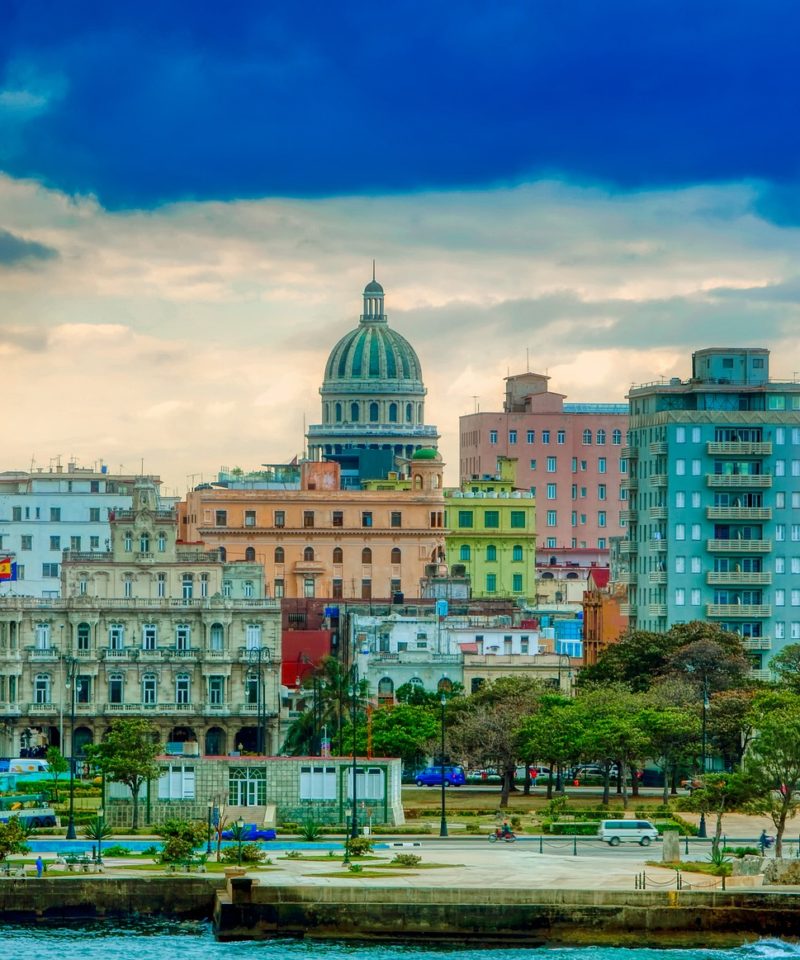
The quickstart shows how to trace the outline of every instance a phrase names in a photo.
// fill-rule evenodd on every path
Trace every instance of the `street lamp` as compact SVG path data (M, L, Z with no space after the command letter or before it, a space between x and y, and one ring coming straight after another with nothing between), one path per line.
M703 677L702 725L701 738L701 763L702 775L705 777L707 770L707 715L709 706L708 677L704 672ZM700 818L698 826L698 837L705 839L707 836L707 832L705 814L705 806L703 805L700 811Z
M101 805L97 811L97 820L99 828L97 832L97 861L98 865L102 865L102 846L104 826L104 809Z
M244 821L241 816L236 820L237 834L236 838L238 842L238 859L237 857L238 866L241 866L242 862L242 848L244 832Z
M446 808L445 789L446 785L445 774L445 728L446 696L443 688L440 699L441 707L441 805L440 837L448 837L448 830L446 816Z
M264 687L262 663L271 663L271 656L268 648L259 647L248 650L248 673L256 679L257 734L256 753L264 756L266 744L266 700L264 694Z
M354 662L352 669L352 690L351 713L353 731L352 738L352 811L351 836L354 840L358 835L357 792L357 703L358 681L358 668Z
M68 657L64 659L68 665L67 684L70 694L70 769L69 792L69 809L66 839L73 840L77 837L76 833L74 815L74 784L75 762L74 740L75 724L75 704L77 680L76 673L79 661L74 657Z
M211 843L212 827L212 822L213 802L210 798L207 802L207 847L206 852L207 856L210 856L212 851Z

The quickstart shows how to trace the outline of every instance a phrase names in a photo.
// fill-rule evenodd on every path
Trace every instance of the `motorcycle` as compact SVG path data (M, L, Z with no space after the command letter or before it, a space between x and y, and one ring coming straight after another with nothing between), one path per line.
M500 841L504 841L508 843L512 843L516 841L516 835L512 832L503 833L503 831L499 828L488 835L488 842L493 843Z

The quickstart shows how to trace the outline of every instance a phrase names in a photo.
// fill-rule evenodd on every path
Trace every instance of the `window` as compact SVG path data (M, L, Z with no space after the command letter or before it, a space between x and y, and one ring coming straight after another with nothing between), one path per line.
M123 596L126 598L131 598L133 595L133 576L130 574L125 574L123 578Z
M486 575L486 590L488 593L492 593L496 592L497 586L497 575L493 573Z
M535 430L528 430L526 434L526 442L529 444L533 444L535 441Z
M486 552L486 562L497 562L497 549L495 545L489 544L491 545L487 545Z
M598 527L606 527L606 511L599 511L597 516L598 522Z
M393 528L401 528L402 524L402 515L401 511L392 511L390 514L390 526Z
M343 564L343 551L341 547L334 547L332 555L332 562L335 564Z
M32 550L33 546L33 539L32 535L22 535L21 540L21 550L26 551Z
M273 586L273 595L275 599L280 599L284 597L284 579L275 579Z
M461 544L459 552L459 560L467 562L471 560L471 547L466 544Z
M188 674L182 673L177 676L175 682L175 698L176 704L189 704L191 701L190 690L191 692L191 680Z
M359 413L360 415L359 404L356 402L352 402L350 406L350 416L351 422L355 423L359 421Z
M530 467L531 471L535 471L537 468L537 463L536 459L531 459L530 462Z
M313 598L315 595L315 580L312 578L304 578L303 585L303 593L304 597L309 598Z
M372 527L373 523L373 515L371 511L362 511L361 520L361 527L366 528Z
M60 536L50 536L49 540L50 542L50 551L60 551L61 547L61 540Z
M691 469L692 475L697 476L701 475L701 461L698 459L693 459L691 463Z
M547 500L553 500L557 499L557 484L553 483L547 483Z
M497 430L490 430L489 435L489 442L493 445L497 444L498 434Z
M800 524L792 524L790 529L791 539L793 541L800 541Z
M701 557L692 557L690 563L691 573L695 574L699 574L701 571Z
M314 510L307 510L303 512L303 524L304 528L314 528Z
M200 574L200 596L203 598L208 598L209 577L207 573Z
M314 549L310 546L304 547L303 556L303 560L306 562L312 562L315 560L315 556Z
M621 445L622 439L622 434L620 429L614 429L612 433L612 445Z
M691 494L691 506L695 509L699 509L701 505L701 494L697 491L693 491Z
M100 522L100 508L89 508L89 522Z
M599 457L598 460L598 473L603 474L607 472L607 461L605 457Z
M517 544L512 546L512 562L523 562L523 549L522 545Z
M784 541L786 537L785 538L785 533L786 529L784 524L776 524L775 529L775 537L776 541Z
M248 623L245 630L246 648L248 650L257 650L261 648L261 625L258 623Z
M686 439L686 432L685 427L680 426L676 428L675 435L675 443L685 443Z
M343 583L342 579L338 578L334 578L332 581L332 599L343 599Z
M401 563L402 554L400 548L395 547L391 549L390 557L390 561L393 565L397 565Z
M681 523L675 525L675 540L685 540L686 536L686 531L685 524Z
M366 547L362 549L361 558L362 565L372 565L372 552L370 547Z
M369 420L374 423L379 420L379 407L378 403L373 401L369 405Z
M791 592L791 606L800 606L800 589L792 589Z
M596 444L602 446L606 444L606 431L603 429L598 429L596 436Z
M521 593L523 589L523 578L522 574L516 573L512 575L512 592L517 593Z
M774 465L775 467L774 471L776 476L785 476L785 460L780 459L775 461Z
M146 623L142 625L142 650L153 651L157 649L157 628L156 624L150 623Z
M493 510L484 510L484 529L499 529L499 511Z
M274 551L274 564L284 564L285 560L285 552L283 547L276 547Z
M583 445L592 445L592 431L589 429L584 429L582 436L582 441Z
M526 525L525 520L526 516L525 511L512 510L510 513L510 529L525 529Z
M598 500L603 501L607 499L607 489L605 484L598 484Z
M277 528L285 528L285 510L275 510L274 513L274 526Z
M37 650L48 650L50 643L50 623L41 622L36 624L35 631L35 646Z
M546 548L556 548L557 544L556 538L552 537L548 537L546 540Z
M800 639L800 622L792 622L790 625L790 635L791 639Z
M158 784L158 799L166 801L195 800L195 766L185 766L181 764L172 764L162 769Z
M183 600L190 600L193 596L193 574L189 573L184 573L182 576L182 594Z
M784 410L786 405L785 402L785 396L779 395L768 395L767 400L767 410Z
M774 592L775 606L781 606L785 605L785 589L776 589Z
M111 674L108 678L108 693L109 703L114 704L121 704L124 700L124 677L120 674Z
M690 593L690 602L692 606L701 606L701 589L693 588Z
M546 468L547 472L552 473L557 472L557 457L546 457Z
M564 445L566 441L566 435L565 430L557 430L557 445Z
M90 536L90 549L99 549L99 536Z
M517 445L517 430L509 430L509 445Z
M785 639L785 622L775 622L774 626L776 639Z
M210 648L212 651L219 652L223 651L224 647L224 628L222 624L218 623L214 623L211 627L210 634Z
M361 582L361 599L365 599L368 600L372 598L372 581L368 578L364 578Z
M34 687L34 700L36 704L49 704L51 701L51 677L47 674L39 674L35 676Z
M50 507L50 522L60 522L61 518L61 509L57 507Z
M546 514L546 525L549 527L553 527L557 526L557 511L553 510L548 510Z
M473 511L469 510L458 510L458 528L473 528Z
M700 427L694 426L696 427L692 427L691 438L693 443L699 443L701 440L701 431Z
M551 444L550 443L551 434L550 430L542 430L541 435L541 440L542 444L547 445Z
M42 563L42 578L59 578L59 563ZM18 568L18 579L19 577L19 566Z
M158 552L162 553L166 552L166 547L167 539L165 533L161 532L158 536Z
M792 557L790 562L791 566L791 570L792 574L800 574L800 558L796 557Z
M166 574L160 572L157 576L157 598L166 598L166 587L167 585Z
M685 603L685 588L675 588L675 606L683 606Z
M300 770L300 779L299 800L304 801L333 801L337 800L336 789L336 768L321 766L302 766Z
M775 566L775 574L779 573L781 574L785 572L785 557L776 557L774 562Z
M157 678L155 674L147 673L142 678L142 704L151 706L157 704Z
M686 462L684 458L680 458L675 460L676 474L680 476L685 475L686 471Z
M244 515L244 527L256 527L256 510L245 510Z
M22 507L18 506L14 506L12 509L12 521L19 522L22 520Z
M675 573L681 574L685 572L685 562L686 558L683 556L675 556Z
M77 633L77 648L81 651L88 651L90 648L91 629L89 624L85 623L78 624Z
M215 526L220 527L227 527L227 510L215 510Z
M691 539L697 541L701 540L701 528L700 524L691 524Z

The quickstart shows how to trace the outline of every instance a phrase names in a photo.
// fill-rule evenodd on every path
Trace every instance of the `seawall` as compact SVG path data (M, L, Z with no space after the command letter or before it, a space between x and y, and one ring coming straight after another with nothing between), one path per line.
M739 943L760 936L800 936L800 898L796 892L764 892L634 891L412 888L344 886L260 886L248 878L235 878L217 896L214 914L214 931L219 940L286 938L377 940L453 944L603 944L640 945L644 943L693 946Z

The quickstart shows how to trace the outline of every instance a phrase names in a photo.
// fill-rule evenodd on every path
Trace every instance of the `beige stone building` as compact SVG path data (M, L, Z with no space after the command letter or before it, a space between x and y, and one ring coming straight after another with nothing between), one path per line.
M326 462L303 462L299 490L205 488L193 490L179 506L180 530L183 540L200 540L218 549L227 561L250 561L264 565L267 594L275 598L324 597L335 599L387 599L397 594L417 598L420 594L420 583L430 563L444 558L444 507L441 458L432 448L416 451L409 465L409 480L383 480L364 490L339 490L339 464Z
M108 552L63 551L61 598L53 599L10 597L0 600L0 749L7 757L56 745L79 756L85 744L99 740L115 716L151 717L163 742L186 754L227 754L236 750L273 754L280 747L280 605L264 598L263 571L257 563L226 563L203 543L182 544L176 537L176 512L160 509L155 487L145 480L135 485L131 510L118 511L110 518L111 540ZM71 733L74 708L74 741Z

